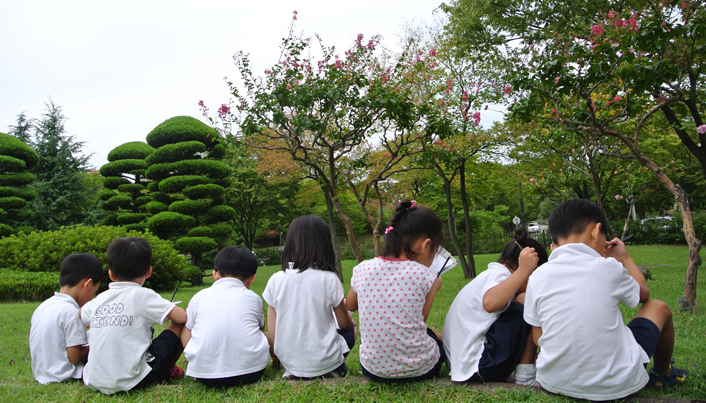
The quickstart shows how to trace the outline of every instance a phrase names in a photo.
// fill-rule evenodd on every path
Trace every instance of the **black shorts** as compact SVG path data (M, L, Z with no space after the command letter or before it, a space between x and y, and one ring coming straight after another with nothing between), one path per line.
M351 323L348 329L342 330L344 329L337 328L337 333L344 337L344 338L349 349L353 349L353 348L355 344L355 324L352 320Z
M427 328L427 333L438 345L440 354L440 358L432 369L425 374L414 377L383 378L372 374L361 365L361 368L363 375L376 382L389 383L397 383L417 381L429 379L433 378L439 375L443 363L445 362L446 356L442 341L437 337L435 332L429 328Z
M215 388L232 387L244 385L254 383L260 380L264 373L266 368L259 371L253 373L230 377L224 378L197 378L195 379L205 386Z
M483 351L479 364L478 371L467 381L480 382L504 382L514 370L519 361L532 327L523 320L524 305L514 301L508 307L491 326L487 333Z
M647 354L651 358L657 346L660 336L660 331L657 325L649 319L641 317L636 317L627 325L637 342Z
M153 369L148 374L135 388L145 387L151 384L162 380L167 377L176 361L183 351L183 347L180 339L175 333L165 328L158 337L153 340L147 351L155 358L147 364Z

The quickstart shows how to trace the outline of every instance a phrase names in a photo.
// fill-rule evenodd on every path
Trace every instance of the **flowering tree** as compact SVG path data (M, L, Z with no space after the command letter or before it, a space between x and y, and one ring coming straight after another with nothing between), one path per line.
M234 56L245 90L229 83L236 102L233 110L228 106L221 108L221 119L234 121L240 131L236 136L258 135L267 140L257 145L260 149L285 151L297 162L311 169L324 186L338 215L345 224L347 236L357 260L362 261L363 257L358 247L350 218L343 211L338 196L338 181L344 173L341 163L375 133L396 133L395 138L405 146L416 139L410 134L419 119L420 109L409 98L403 89L394 85L392 79L401 74L399 65L381 66L374 55L380 38L374 37L364 44L363 35L358 35L355 45L340 57L333 48L322 47L322 58L315 63L310 56L312 52L311 40L293 35L295 13L288 37L283 40L281 59L276 65L266 70L264 77L256 77L251 70L249 56L241 52ZM373 183L384 180L390 169L373 179ZM390 159L394 161L396 152L392 152Z
M647 167L674 197L683 219L685 237L689 246L689 257L685 294L678 302L687 309L695 309L696 287L696 273L701 261L699 254L701 241L696 238L687 195L641 147L641 138L646 125L662 113L690 151L698 158L701 151L693 139L701 129L703 108L696 106L704 94L702 84L703 69L704 23L701 10L695 10L696 5L688 2L678 5L662 2L638 11L619 13L615 11L595 16L599 20L584 36L548 38L544 52L531 52L515 60L520 69L512 75L514 84L524 93L524 98L513 107L514 117L540 120L549 125L559 125L573 133L598 137L611 137L623 143L627 153L621 153ZM683 111L681 117L676 115L675 110Z

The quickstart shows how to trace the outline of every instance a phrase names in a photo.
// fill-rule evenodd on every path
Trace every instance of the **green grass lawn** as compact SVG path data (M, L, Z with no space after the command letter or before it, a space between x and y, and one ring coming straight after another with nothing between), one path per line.
M56 401L61 402L86 401L166 401L218 401L227 400L288 402L293 401L397 401L401 402L458 401L541 401L560 402L573 400L559 396L550 396L523 390L504 390L488 392L461 386L451 386L430 382L402 385L359 384L352 382L329 384L324 382L290 383L278 381L282 370L267 369L263 383L227 390L208 390L189 377L141 391L120 394L112 398L90 390L80 382L73 382L43 386L34 381L31 371L27 338L30 326L30 318L39 303L0 303L0 402ZM685 385L665 391L645 390L640 395L665 396L706 399L706 318L703 314L706 304L699 302L699 314L694 315L675 312L676 344L674 355L678 365L690 371L690 378ZM677 298L683 295L686 263L688 251L686 247L672 246L632 246L630 251L639 265L657 265L649 268L655 280L648 281L652 298L664 300L675 310ZM434 330L443 331L444 317L455 296L470 281L464 279L459 268L444 275L444 283L436 298L428 323ZM280 268L269 266L260 268L252 289L261 296L269 277ZM180 287L174 300L184 301L181 307L186 307L191 297L203 287ZM350 375L361 376L357 344L347 359ZM489 262L497 260L498 254L475 256L477 271L483 271ZM344 288L347 293L354 261L344 261ZM638 309L623 308L624 316L627 322ZM698 281L698 293L704 293L703 274ZM441 376L448 379L448 371L444 366ZM170 299L172 292L166 292L161 295ZM182 356L179 365L188 365ZM700 300L704 302L704 296L699 294ZM206 279L206 286L213 282Z

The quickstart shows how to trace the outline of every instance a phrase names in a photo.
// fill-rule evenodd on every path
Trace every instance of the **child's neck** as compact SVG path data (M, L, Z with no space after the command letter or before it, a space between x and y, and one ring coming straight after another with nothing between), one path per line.
M62 294L68 295L73 298L72 299L78 303L80 290L78 286L71 286L65 285L60 287L59 293Z

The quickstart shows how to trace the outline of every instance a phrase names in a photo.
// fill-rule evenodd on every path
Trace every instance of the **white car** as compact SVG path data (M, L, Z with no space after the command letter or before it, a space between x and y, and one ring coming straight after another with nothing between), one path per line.
M528 232L533 233L540 232L541 229L539 224L536 222L530 222L527 228Z

